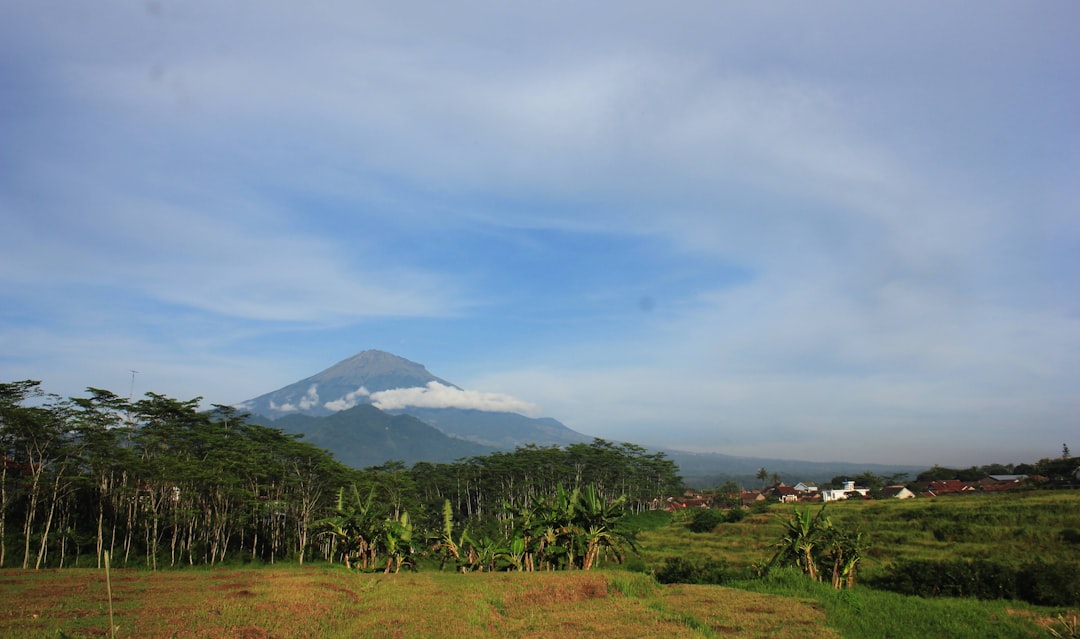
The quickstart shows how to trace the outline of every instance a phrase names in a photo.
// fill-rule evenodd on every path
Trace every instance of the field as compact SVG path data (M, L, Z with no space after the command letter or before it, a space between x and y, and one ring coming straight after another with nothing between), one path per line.
M780 530L776 515L790 513L794 507L774 506L772 511L720 526L710 533L692 533L676 518L655 514L639 519L641 555L625 567L610 566L592 572L453 574L428 569L400 575L362 574L329 565L241 567L160 571L124 570L111 573L116 637L212 638L459 637L840 637L857 638L994 637L1001 638L1079 636L1062 621L1075 623L1076 610L1024 604L1016 601L910 597L860 586L840 592L790 571L779 571L765 579L746 578L767 557ZM865 530L874 542L863 575L883 574L901 560L998 559L1018 562L1032 557L1073 566L1080 566L1080 547L1074 532L1080 529L1080 493L1030 493L902 502L855 502L830 505L828 511L836 522ZM91 569L28 571L0 570L0 638L108 637L109 601L104 571ZM722 560L733 575L728 585L658 585L646 572L674 557Z
M623 572L502 573L470 574L426 573L393 575L361 574L325 567L258 568L159 572L122 572L112 576L117 637L235 638L456 637L707 637L719 632L732 637L839 637L824 626L825 614L814 604L776 596L707 586L656 587L647 577ZM0 591L6 608L0 618L0 637L41 638L106 636L109 624L105 577L101 571L81 569L43 572L7 571L0 573Z
M848 501L832 502L826 508L826 514L838 525L847 530L859 529L867 535L871 544L862 568L864 576L871 578L887 571L898 562L911 560L990 559L1013 562L1032 560L1080 565L1080 491L1032 491L1011 493L1006 492L932 499ZM775 504L766 513L754 514L737 523L721 524L712 533L694 534L681 525L659 526L640 534L640 545L644 561L652 566L674 556L722 559L737 571L748 571L752 565L768 560L782 531L780 518L800 509L812 509L816 512L821 506L785 505Z

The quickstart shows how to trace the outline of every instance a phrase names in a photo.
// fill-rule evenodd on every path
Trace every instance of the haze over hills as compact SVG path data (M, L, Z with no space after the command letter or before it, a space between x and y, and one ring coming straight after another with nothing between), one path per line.
M238 407L267 419L285 431L304 434L305 439L330 451L341 461L355 467L375 466L390 460L442 462L514 448L528 444L561 446L592 441L592 437L582 434L549 417L537 418L522 414L537 408L514 397L463 389L430 373L423 365L383 351L365 350L305 379L241 403ZM688 484L705 487L728 480L747 481L762 467L791 481L824 481L841 474L853 475L869 470L881 475L923 470L906 466L752 458L719 454L661 450L678 465Z

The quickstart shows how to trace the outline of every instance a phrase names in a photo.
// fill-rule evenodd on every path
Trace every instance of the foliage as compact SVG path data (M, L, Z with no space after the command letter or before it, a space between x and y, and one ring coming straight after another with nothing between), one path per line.
M678 583L683 584L723 584L731 580L730 570L725 561L714 559L691 559L680 557L674 557L666 560L655 572L655 578L659 583L666 584Z
M468 528L479 546L494 549L489 567L521 569L590 568L606 558L621 561L633 542L633 532L615 527L625 512L645 513L682 486L673 462L632 444L616 444L599 439L562 448L526 446L515 451L443 464L417 464L410 469L398 460L360 470L345 467L322 450L280 430L251 423L248 416L227 405L200 411L200 398L178 400L150 392L135 402L101 389L87 388L87 396L68 400L45 394L37 381L0 383L0 566L63 567L88 561L98 566L108 551L117 567L211 565L234 560L275 562L319 557L367 570L396 570L414 566L418 547L425 539L442 564L462 565L462 536Z
M987 559L982 560L925 561L909 560L896 564L888 573L869 582L873 587L909 595L925 597L973 597L981 599L1013 599L1044 606L1080 606L1080 583L1074 566L1032 560L1015 566Z
M703 509L697 509L691 516L691 520L687 527L693 532L702 533L710 532L717 526L727 520L726 514L718 509L707 508Z
M783 535L776 545L777 549L766 568L768 570L776 566L795 565L809 578L817 581L828 577L833 589L849 588L854 585L858 568L868 544L861 532L843 530L824 515L825 509L824 505L815 516L808 510L796 509L789 518L781 518L784 528Z
M1060 639L1075 639L1080 637L1080 618L1075 612L1068 614L1059 614L1052 625L1050 625L1047 629L1051 636Z

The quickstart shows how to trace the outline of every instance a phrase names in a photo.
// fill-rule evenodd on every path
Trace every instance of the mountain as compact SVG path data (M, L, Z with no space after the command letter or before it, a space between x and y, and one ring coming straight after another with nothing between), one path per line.
M240 407L255 414L275 419L292 414L319 416L329 415L362 403L370 403L370 393L403 388L426 387L431 381L456 389L454 385L433 375L422 365L389 353L377 350L365 350L330 367L317 374L242 403Z
M287 432L303 434L304 440L332 452L336 459L349 466L359 468L380 465L390 460L402 460L408 465L421 461L436 463L448 463L460 458L487 455L495 452L493 448L447 435L433 427L409 415L390 415L368 404L362 404L352 408L321 417L299 414L288 415L273 422L274 426Z
M488 394L467 392L455 385L430 373L424 366L393 354L375 350L365 350L314 375L239 404L242 409L275 421L274 425L290 432L318 432L323 427L309 420L313 418L332 419L335 433L351 435L350 444L339 443L320 435L328 444L324 446L343 460L352 453L344 449L362 444L361 432L368 433L366 422L374 417L370 411L352 412L353 407L366 406L399 416L411 416L433 427L443 435L458 440L467 440L489 449L511 450L524 444L557 445L591 441L591 437L581 434L550 418L533 418L503 410L479 410L467 406L483 403ZM348 419L355 421L357 433L350 434L340 430ZM373 441L365 443L377 450L386 443ZM389 458L404 459L400 455Z

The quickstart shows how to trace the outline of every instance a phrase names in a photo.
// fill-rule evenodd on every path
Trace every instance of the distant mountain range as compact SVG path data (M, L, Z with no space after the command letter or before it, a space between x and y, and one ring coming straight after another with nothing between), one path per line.
M410 464L422 461L437 463L513 449L526 444L563 446L593 440L552 418L531 418L513 410L520 402L509 397L463 389L430 373L424 366L384 351L365 350L305 379L241 403L239 407L287 432L303 434L305 440L331 451L339 461L359 469L398 459ZM910 467L833 462L827 463L740 457L719 454L661 450L678 465L687 484L708 488L730 479L749 485L760 467L787 480L824 482L837 475L854 475L868 470L880 475L924 470Z

